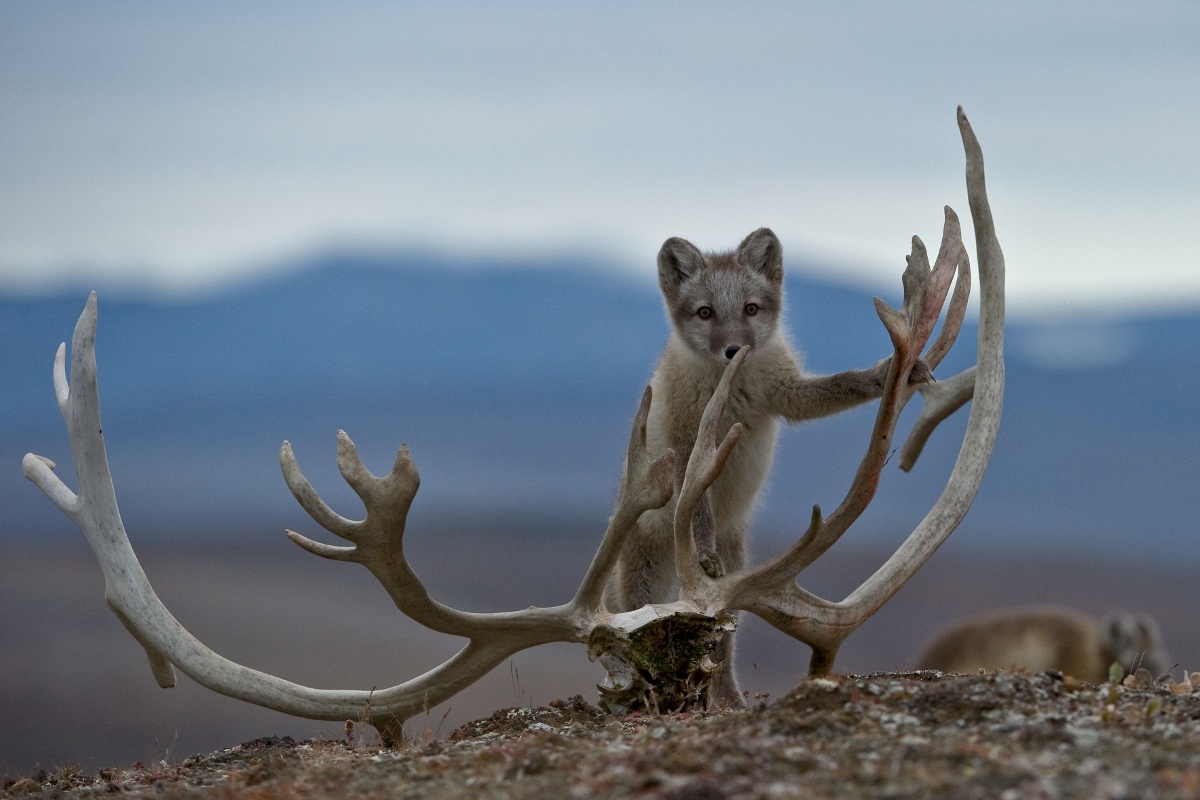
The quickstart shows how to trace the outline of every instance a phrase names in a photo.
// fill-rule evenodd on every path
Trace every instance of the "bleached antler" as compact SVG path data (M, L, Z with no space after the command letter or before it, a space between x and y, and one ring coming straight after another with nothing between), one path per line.
M956 272L959 278L940 333L922 360L932 370L948 352L962 325L970 287L969 266L956 215L948 208L939 254L931 270L923 243L915 237L903 280L904 304L897 311L876 298L876 309L896 348L866 452L843 503L825 520L815 506L809 527L797 543L771 561L713 579L696 565L690 524L698 499L717 477L740 432L736 426L719 446L710 430L723 415L727 397L742 359L732 360L705 413L679 497L675 518L676 557L682 584L681 599L709 613L724 609L749 611L813 647L810 674L828 673L841 643L896 593L958 525L974 499L993 449L1000 418L1003 388L1004 265L986 195L981 149L960 106L958 121L967 159L966 178L976 237L982 291L978 365L944 382L920 386L927 405L903 451L901 467L911 467L934 426L974 396L974 403L959 457L943 493L931 511L900 548L871 578L840 603L824 600L796 585L796 576L822 554L857 520L874 496L901 411L915 391L908 379L933 331Z
M843 503L825 520L815 508L809 529L795 545L768 563L712 579L699 568L690 526L696 503L720 473L742 430L737 424L717 443L717 426L745 353L735 356L706 410L683 482L675 519L676 559L682 586L679 602L612 615L603 607L602 592L629 531L643 511L662 507L672 495L675 454L669 451L653 459L646 451L646 424L652 393L645 391L629 443L625 476L617 509L574 598L564 605L501 613L464 613L434 601L408 563L402 546L407 514L420 482L407 448L401 448L390 474L379 478L368 471L348 436L338 433L338 461L342 474L366 506L363 520L346 519L327 507L303 476L287 442L279 455L286 482L304 509L327 530L350 543L349 547L323 544L291 531L287 535L302 548L322 557L362 564L376 576L400 611L432 629L470 640L457 655L425 674L384 690L321 690L295 684L232 662L211 651L179 624L156 596L130 545L118 509L101 430L95 358L97 299L91 294L74 332L70 385L66 376L64 344L55 357L54 386L71 442L79 488L75 494L53 473L54 463L33 453L24 456L24 473L85 533L101 566L108 605L147 652L155 679L165 688L175 684L175 667L215 692L311 720L363 720L377 727L386 743L400 739L403 720L454 695L519 650L554 641L590 643L593 652L649 620L677 615L721 617L726 610L748 610L813 647L810 673L828 672L841 642L893 595L958 525L975 496L995 442L1003 388L1004 267L985 192L981 150L960 107L957 117L967 156L967 186L976 234L982 289L978 366L942 383L922 387L927 406L905 449L902 464L910 466L933 427L973 396L975 400L962 449L945 491L930 513L886 564L842 603L817 598L794 583L796 575L832 545L861 514L874 495L900 412L913 394L908 375L919 365L934 368L950 348L961 326L970 286L969 267L954 213L948 209L941 247L932 270L920 239L915 239L904 279L904 303L899 311L876 302L895 349L867 452ZM919 362L956 273L958 278L941 332Z
M367 507L363 521L346 520L324 505L300 472L287 442L280 457L287 483L305 510L330 531L353 543L354 547L332 547L289 531L288 536L303 548L323 557L363 564L377 577L400 610L434 630L469 638L469 643L446 663L412 680L381 690L323 690L302 686L227 660L202 644L170 614L153 590L132 549L119 514L100 423L95 354L97 303L93 292L80 318L73 337L70 385L65 372L65 344L58 349L53 376L58 402L68 429L78 477L79 494L73 492L54 474L52 462L30 453L24 457L24 473L84 532L103 570L107 604L147 652L155 678L164 689L175 684L174 667L216 692L292 715L321 720L362 720L375 726L387 743L399 740L406 719L456 694L519 650L554 641L587 642L595 625L613 621L598 599L626 535L642 511L663 506L671 497L674 454L670 451L651 461L646 452L645 422L652 396L646 389L627 451L626 478L618 508L575 598L562 606L483 614L456 611L433 600L404 557L403 534L408 510L420 481L407 449L401 448L392 471L384 478L373 477L363 464L348 436L339 432L339 468Z

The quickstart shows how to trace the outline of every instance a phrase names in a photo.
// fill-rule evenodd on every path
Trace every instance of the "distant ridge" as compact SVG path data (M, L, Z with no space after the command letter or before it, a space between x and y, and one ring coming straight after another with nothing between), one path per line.
M275 459L281 440L289 439L314 483L351 513L357 508L333 466L334 431L348 429L376 470L385 470L402 440L410 444L425 480L413 514L437 516L451 509L513 514L579 514L603 520L613 491L630 416L668 331L657 292L593 261L522 270L509 263L462 270L427 256L334 256L204 297L178 301L101 297L98 344L102 403L110 456L127 522L144 524L147 536L186 521L253 519L281 527L304 519L280 479ZM1174 557L1200 558L1197 397L1200 393L1200 312L1101 320L1011 321L1007 343L1008 386L999 448L975 507L957 538L969 546L1159 550ZM71 334L87 292L1 298L0 395L0 535L63 535L70 525L20 476L19 459L28 450L71 464L49 377L54 349ZM836 504L856 463L872 412L866 408L839 419L808 424L786 433L759 526L769 532L805 515L812 503ZM788 279L788 325L817 372L864 366L886 355L886 339L866 293L811 279L793 269ZM937 496L957 448L964 416L947 424L912 477L891 469L863 527L881 537L911 526ZM969 324L943 376L973 362L975 329Z

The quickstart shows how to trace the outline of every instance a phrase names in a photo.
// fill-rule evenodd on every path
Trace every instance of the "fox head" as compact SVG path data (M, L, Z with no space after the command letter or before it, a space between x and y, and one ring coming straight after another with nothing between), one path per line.
M1101 622L1107 655L1131 672L1137 668L1146 668L1155 678L1171 669L1171 661L1163 643L1160 631L1153 618L1143 615L1136 616L1126 611L1115 610L1109 612Z
M704 254L683 238L671 238L664 243L658 255L659 282L673 327L686 345L696 353L706 356L723 365L743 346L760 347L775 334L781 313L783 269L781 243L769 228L761 228L745 238L733 252Z

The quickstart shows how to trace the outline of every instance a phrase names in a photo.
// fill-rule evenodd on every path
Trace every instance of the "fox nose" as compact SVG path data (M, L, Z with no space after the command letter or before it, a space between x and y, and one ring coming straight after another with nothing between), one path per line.
M741 347L740 345L730 345L725 349L724 353L727 359L732 360L737 353Z

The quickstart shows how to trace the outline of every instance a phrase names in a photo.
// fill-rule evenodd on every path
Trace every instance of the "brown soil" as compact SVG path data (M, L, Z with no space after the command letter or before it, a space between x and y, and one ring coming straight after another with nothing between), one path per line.
M1200 798L1200 678L1194 685L1127 679L1124 684L1090 685L1053 673L956 676L927 672L807 680L782 700L742 711L664 716L613 716L604 714L577 697L542 708L509 708L458 728L447 742L428 736L396 750L384 750L359 726L341 740L260 739L205 756L193 756L177 763L84 775L62 770L8 782L3 797L87 797L113 793L160 798L298 798L321 797L412 798L865 798Z

